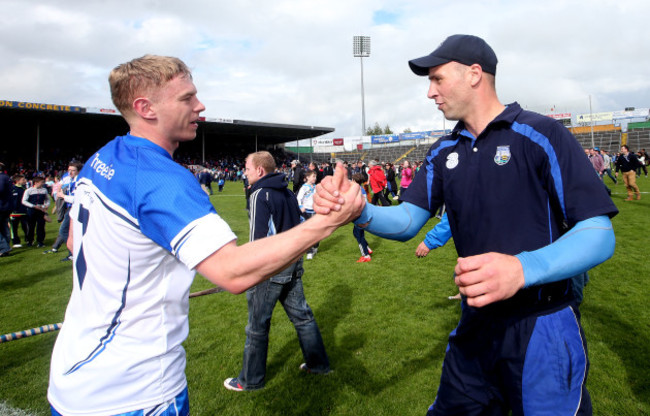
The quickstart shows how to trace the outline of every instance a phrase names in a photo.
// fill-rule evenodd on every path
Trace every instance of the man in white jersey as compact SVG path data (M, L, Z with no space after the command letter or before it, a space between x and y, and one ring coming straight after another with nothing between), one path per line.
M188 415L189 411L183 342L188 334L189 289L196 271L217 285L233 293L240 293L282 270L302 256L308 248L360 214L363 201L359 193L352 191L344 195L344 210L333 215L319 216L284 233L237 247L235 235L217 213L191 173L173 161L172 155L181 142L195 139L200 114L206 107L199 101L189 68L177 58L147 55L116 67L108 77L113 101L131 128L127 135L115 138L91 157L79 175L74 204L70 212L71 230L68 246L73 250L73 291L66 311L64 325L53 350L48 397L54 415ZM336 180L343 181L345 174L341 168Z

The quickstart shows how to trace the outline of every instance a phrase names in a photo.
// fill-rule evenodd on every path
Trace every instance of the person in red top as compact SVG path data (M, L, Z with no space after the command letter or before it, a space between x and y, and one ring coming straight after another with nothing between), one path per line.
M386 198L383 193L383 191L386 186L386 177L381 167L374 159L369 162L370 167L368 172L370 185L373 195L371 202L373 205L377 205L378 200L380 201L382 206L387 206L392 205Z

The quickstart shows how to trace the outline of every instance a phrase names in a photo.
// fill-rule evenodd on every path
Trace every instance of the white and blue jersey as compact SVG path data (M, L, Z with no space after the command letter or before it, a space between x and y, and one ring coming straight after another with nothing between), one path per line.
M48 399L58 412L68 415L92 415L117 414L150 407L174 398L186 387L184 350L181 344L188 334L189 289L195 274L193 270L199 263L236 237L225 222L220 218L190 172L173 161L168 152L150 141L129 134L113 140L93 155L80 172L70 216L73 227L73 291L66 311L64 323L53 350Z

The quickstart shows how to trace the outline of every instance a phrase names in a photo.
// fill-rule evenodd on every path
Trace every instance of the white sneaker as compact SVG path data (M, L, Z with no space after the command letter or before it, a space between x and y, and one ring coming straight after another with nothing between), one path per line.
M306 260L310 260L313 259L313 255L314 257L313 253L308 253L306 257L308 259Z

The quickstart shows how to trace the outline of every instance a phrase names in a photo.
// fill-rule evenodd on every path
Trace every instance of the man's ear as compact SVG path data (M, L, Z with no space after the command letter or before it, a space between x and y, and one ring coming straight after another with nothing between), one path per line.
M153 108L152 103L148 98L143 97L139 97L134 100L133 104L133 108L136 114L143 118L148 120L152 120L156 118L156 114Z
M481 66L477 64L474 64L470 66L469 71L471 78L471 86L473 87L477 85L481 80L483 77L483 71Z

